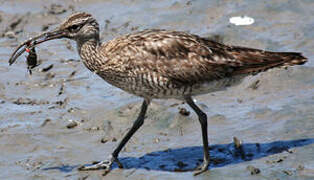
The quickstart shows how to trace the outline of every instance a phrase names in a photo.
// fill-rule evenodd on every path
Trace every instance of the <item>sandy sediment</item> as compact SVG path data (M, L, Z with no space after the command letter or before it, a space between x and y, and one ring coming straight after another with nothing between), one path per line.
M19 58L17 63L9 67L7 61L11 53L18 43L40 32L52 29L73 11L86 11L93 14L102 26L101 38L105 41L123 34L147 28L162 28L188 31L204 36L210 36L230 44L247 46L276 51L300 51L310 59L306 65L284 69L275 69L245 78L242 83L226 90L196 97L197 102L207 114L211 157L210 171L198 176L207 179L310 179L314 177L314 68L313 64L314 34L313 30L314 16L312 12L314 5L312 1L278 1L274 2L230 1L209 2L205 1L164 2L134 1L130 2L118 1L41 1L33 0L25 2L17 0L0 2L0 73L0 179L102 179L102 171L80 172L75 169L80 165L105 159L109 155L135 119L139 111L141 99L126 93L109 85L88 71L79 60L74 43L67 40L51 41L37 48L40 65L33 70L32 76L28 75L26 60L23 56ZM122 170L115 165L107 178L154 179L192 179L192 170L202 161L202 146L200 127L196 116L189 107L176 100L156 101L150 106L144 126L137 132L120 154L121 161L126 167ZM255 18L255 23L249 26L236 26L229 23L228 17L246 15Z

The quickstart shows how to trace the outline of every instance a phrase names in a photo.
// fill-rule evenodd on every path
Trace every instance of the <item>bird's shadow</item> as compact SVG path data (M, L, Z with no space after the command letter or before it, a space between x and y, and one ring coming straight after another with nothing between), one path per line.
M211 159L209 168L216 168L261 158L286 151L290 152L289 149L308 145L314 143L314 139L297 139L299 140L280 141L276 141L268 143L248 143L242 144L240 148L235 148L234 143L227 144L211 145L210 148L210 155ZM195 169L203 160L203 146L194 146L190 147L171 149L160 151L152 152L140 157L123 157L119 158L125 169L132 169L130 168L163 171L187 171ZM63 166L47 167L42 170L58 170L62 172L70 172L76 169L80 165L61 165ZM117 164L114 164L112 169L118 168Z

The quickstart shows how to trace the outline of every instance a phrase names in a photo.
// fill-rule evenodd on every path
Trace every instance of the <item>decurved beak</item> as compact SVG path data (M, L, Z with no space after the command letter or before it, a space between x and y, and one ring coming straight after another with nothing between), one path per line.
M34 47L39 44L43 43L43 42L55 39L59 39L65 37L65 32L62 30L57 29L57 30L52 31L43 33L24 42L19 45L12 54L9 60L9 65L11 65L15 62L17 58L23 54L26 50L27 48L30 49Z

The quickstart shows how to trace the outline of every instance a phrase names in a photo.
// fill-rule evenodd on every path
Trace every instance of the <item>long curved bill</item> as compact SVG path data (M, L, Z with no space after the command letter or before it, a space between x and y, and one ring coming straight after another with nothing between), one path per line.
M15 62L17 58L23 54L26 50L27 48L30 49L43 42L55 39L57 39L65 37L64 32L61 30L58 29L53 31L43 33L24 42L19 45L15 50L11 56L9 60L9 65L11 65Z

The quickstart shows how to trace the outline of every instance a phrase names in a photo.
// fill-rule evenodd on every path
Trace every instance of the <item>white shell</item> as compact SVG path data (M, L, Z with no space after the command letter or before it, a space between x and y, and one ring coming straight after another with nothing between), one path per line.
M236 26L241 25L250 25L254 23L254 19L250 17L246 16L237 16L235 17L231 17L229 20L230 23L233 24L238 25Z

